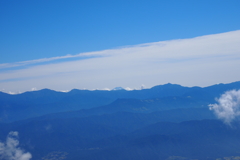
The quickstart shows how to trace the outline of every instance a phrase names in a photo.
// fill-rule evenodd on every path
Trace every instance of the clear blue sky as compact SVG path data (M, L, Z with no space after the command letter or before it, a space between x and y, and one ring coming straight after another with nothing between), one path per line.
M0 0L0 63L7 63L59 56L63 56L69 54L77 54L83 52L94 51L118 47L127 45L131 45L175 39L190 38L198 36L237 30L240 29L240 0Z

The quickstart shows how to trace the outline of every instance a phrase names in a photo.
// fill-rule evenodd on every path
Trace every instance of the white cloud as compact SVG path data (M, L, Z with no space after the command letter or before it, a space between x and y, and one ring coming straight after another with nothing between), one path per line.
M18 147L19 143L18 138L18 132L10 132L8 135L5 143L0 142L0 159L5 160L29 160L33 157L32 156L29 152L25 153L24 150Z
M110 91L112 89L107 88L105 88L103 89L102 90Z
M5 88L5 92L12 91L25 91L34 86L39 89L46 88L57 90L70 90L74 88L85 88L89 89L104 88L113 88L117 86L137 88L142 84L144 84L150 87L155 85L167 83L176 83L187 86L194 86L192 85L205 86L217 83L229 83L240 79L240 75L236 74L240 67L240 30L218 34L210 35L187 39L181 39L143 44L114 49L92 52L83 53L76 55L69 55L62 57L55 57L47 59L43 59L17 63L27 65L36 63L35 66L31 65L23 69L12 68L16 63L10 64L8 64L8 70L0 70L0 88ZM69 60L64 62L50 63L55 59ZM38 61L44 61L49 63L39 65ZM77 59L82 56L86 58L83 59ZM70 62L69 58L72 58Z
M219 119L221 119L227 124L229 124L234 120L240 116L240 90L236 91L237 90L230 90L232 91L228 91L221 95L222 96L218 99L215 100L219 103L217 104L211 104L210 106L210 110L213 110L216 115Z
M9 91L7 92L6 93L14 95L17 94L21 94L23 92L17 91L13 91L15 92ZM4 92L4 91L3 90L3 92Z
M72 55L69 54L65 56L53 57L49 58L45 58L33 60L18 62L10 63L6 63L0 64L0 69L7 68L17 67L33 64L41 63L45 62L49 62L57 60L65 59L74 58L79 58L77 57L84 58L90 58L95 56L97 55L86 53L88 54L84 53L80 53L82 54Z
M31 88L31 91L36 91L37 89L38 88L35 87Z
M58 92L62 92L66 93L70 91L71 90L62 90Z
M123 88L128 91L135 90L129 87L125 87L127 88Z

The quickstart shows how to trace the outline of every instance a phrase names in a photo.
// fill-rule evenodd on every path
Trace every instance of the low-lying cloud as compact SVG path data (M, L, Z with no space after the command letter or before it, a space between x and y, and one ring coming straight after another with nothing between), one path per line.
M221 95L222 96L218 99L216 99L217 103L215 104L211 104L210 106L210 110L213 110L217 117L225 122L225 123L230 125L232 121L233 121L239 118L240 116L240 90L230 90L232 91L228 91Z
M19 143L18 138L18 132L13 132L13 131L9 133L6 139L6 142L4 143L0 142L0 159L3 160L30 160L32 157L31 153L25 151L19 147L18 148Z

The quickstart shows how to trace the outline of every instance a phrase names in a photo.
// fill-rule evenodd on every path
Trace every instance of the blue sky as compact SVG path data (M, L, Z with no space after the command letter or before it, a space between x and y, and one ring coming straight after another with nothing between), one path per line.
M224 61L219 57L230 57L226 59L238 60L239 51L237 44L239 40L238 36L240 27L240 0L204 0L200 1L184 0L153 1L141 0L111 0L66 1L60 0L1 0L0 7L0 90L7 92L23 92L35 88L39 89L46 88L58 90L69 90L73 88L86 88L90 89L99 88L113 88L119 86L134 88L138 88L143 84L148 87L169 82L190 86L196 85L205 86L217 83L226 83L236 81L240 78L227 70L234 70L239 62L235 63ZM198 46L200 51L194 56L190 54L193 48L184 43L195 45L201 36L207 36L201 46ZM202 83L193 78L189 80L183 78L196 72L204 78ZM200 67L201 63L208 65L214 74L209 80L206 76L210 74L205 72L204 66ZM156 68L166 63L169 70L164 71L160 68L154 72L152 68ZM200 65L192 71L183 68L191 67L191 63ZM161 45L177 47L171 51ZM64 82L54 83L55 78L64 79ZM54 67L63 69L49 71L49 66ZM218 66L231 64L226 70ZM220 76L224 73L231 74L226 78ZM150 51L156 43L158 47L152 52ZM77 68L65 69L71 65ZM162 60L153 62L154 58ZM214 60L207 64L214 56ZM95 70L104 66L101 70ZM128 70L122 66L128 66ZM212 48L210 51L205 48ZM220 51L215 53L215 49ZM122 59L122 63L117 62ZM139 52L132 51L137 49ZM176 46L175 42L179 42ZM133 66L127 65L136 64Z

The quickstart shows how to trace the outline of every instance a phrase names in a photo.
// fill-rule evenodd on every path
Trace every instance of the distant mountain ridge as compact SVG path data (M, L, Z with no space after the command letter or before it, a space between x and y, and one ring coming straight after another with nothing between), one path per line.
M8 134L12 131L19 132L19 147L31 153L33 157L31 160L52 160L56 159L75 160L83 159L88 160L126 160L177 160L181 159L216 160L217 158L230 157L234 158L240 155L240 122L235 120L230 127L217 119L213 112L209 110L209 103L215 103L215 98L229 90L236 89L240 89L240 81L228 84L220 84L202 88L200 87L185 87L174 84L168 84L157 86L149 89L126 91L128 90L99 91L101 90L92 91L75 89L67 93L53 91L48 89L38 91L28 92L16 95L11 95L0 92L0 145L2 145Z
M204 105L206 107L210 103L214 103L214 98L218 97L227 90L240 89L240 81L227 84L219 84L203 88L199 87L184 87L180 85L167 83L169 84L156 86L149 89L135 90L128 91L126 90L115 90L111 91L97 90L92 91L86 90L80 90L74 89L67 93L54 91L47 89L22 93L23 94L12 95L0 92L0 122L8 122L23 119L39 116L52 113L60 112L75 111L83 109L89 109L98 107L107 108L109 105L109 110L113 110L113 104L115 107L115 111L126 111L135 110L150 112L157 111L163 109L169 109L183 107L190 107L191 103L194 103L193 107ZM180 103L173 103L176 101ZM154 101L151 104L150 101ZM124 108L124 106L129 106ZM139 107L142 106L142 109ZM134 105L138 107L134 107Z

